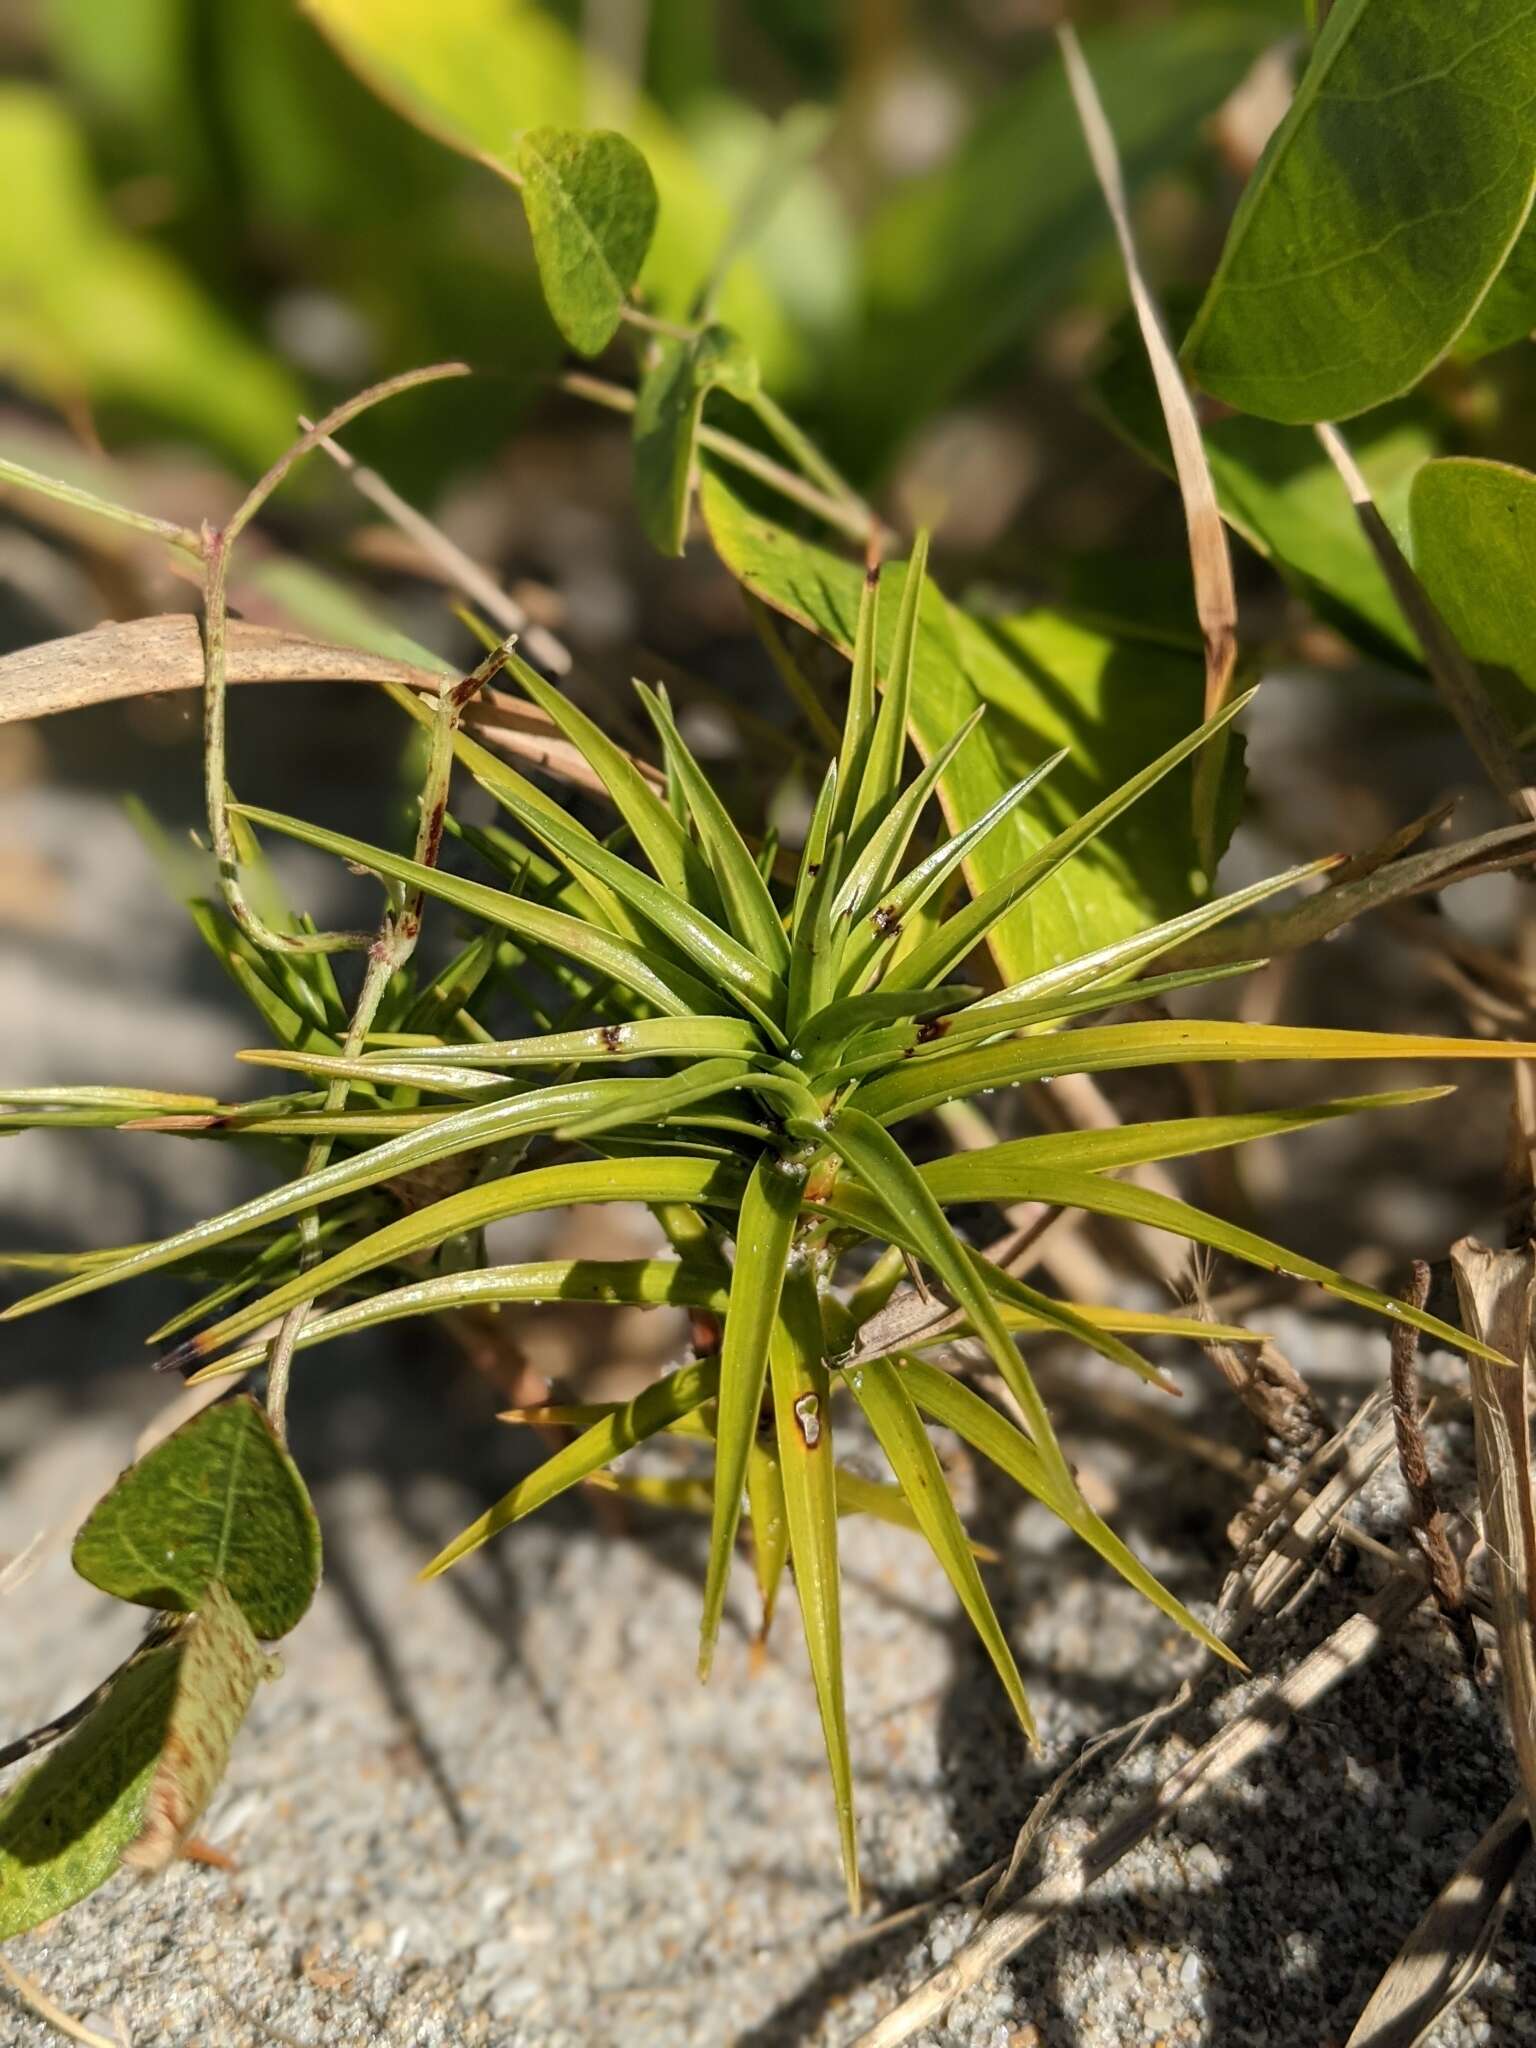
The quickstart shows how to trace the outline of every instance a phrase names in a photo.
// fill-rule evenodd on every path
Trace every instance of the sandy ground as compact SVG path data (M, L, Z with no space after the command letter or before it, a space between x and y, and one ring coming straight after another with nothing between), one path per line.
M762 1670L749 1669L754 1593L743 1569L713 1685L692 1676L703 1544L696 1524L654 1517L612 1534L578 1500L539 1517L430 1589L412 1583L417 1565L512 1478L532 1452L491 1420L493 1397L430 1338L409 1330L390 1343L317 1353L299 1376L293 1435L326 1528L327 1583L255 1709L204 1832L238 1867L181 1866L153 1889L124 1878L6 1954L72 2013L143 2048L256 2048L261 2042L519 2048L841 2048L956 1949L974 1914L954 1904L875 1939L846 1918L816 1717L789 1600ZM955 2007L929 2048L1341 2047L1374 1982L1435 1890L1510 1794L1508 1749L1495 1706L1472 1691L1442 1633L1420 1623L1379 1666L1332 1695L1286 1745L1136 1853L1018 1964ZM1065 1548L1046 1518L987 1493L973 1501L978 1531L1007 1548L991 1582L1042 1722L1044 1756L1031 1760L937 1570L911 1538L859 1522L846 1528L849 1691L870 1919L939 1895L1006 1851L1038 1791L1085 1739L1161 1698L1192 1665L1186 1649L1118 1583ZM30 918L10 906L0 971L7 1075L221 1086L245 1026L162 908L114 807L91 789L9 801L0 836L54 878L53 908ZM0 1555L67 1521L105 1485L170 1391L145 1370L137 1341L164 1295L141 1294L9 1327L0 1356ZM235 1192L213 1149L61 1134L0 1147L0 1215L12 1240L111 1242L158 1230ZM1237 1489L1151 1445L1083 1424L1072 1441L1124 1532L1189 1600L1215 1596ZM132 1620L75 1580L58 1545L1 1605L0 1732L18 1731L78 1698L132 1641ZM1437 2048L1536 2040L1536 1916L1528 1889L1478 1990L1432 2038ZM1202 1694L1166 1739L1076 1788L1039 1841L1036 1876L1198 1741L1228 1707ZM1362 1323L1287 1316L1282 1339L1342 1412L1384 1373L1384 1341ZM1250 1652L1271 1670L1310 1646L1358 1602L1370 1574L1328 1574ZM0 2040L46 2048L59 2037L0 1991ZM1187 1360L1185 1421L1231 1427ZM1373 1525L1390 1538L1402 1501L1386 1480L1372 1494ZM1466 1436L1454 1416L1439 1450L1464 1476Z

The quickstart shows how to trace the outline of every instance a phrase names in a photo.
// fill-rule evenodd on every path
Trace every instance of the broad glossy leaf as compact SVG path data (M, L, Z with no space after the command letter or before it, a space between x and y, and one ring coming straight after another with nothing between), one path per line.
M1059 1032L905 1062L889 1075L864 1082L857 1091L858 1106L870 1115L888 1121L949 1100L1018 1081L1045 1079L1059 1073L1105 1072L1131 1066L1254 1060L1447 1059L1507 1059L1536 1057L1536 1049L1521 1042L1194 1020L1158 1020Z
M1148 1571L1099 1516L1091 1510L1076 1489L1062 1490L1044 1469L1034 1446L1010 1421L957 1379L917 1360L907 1360L900 1369L902 1380L916 1404L936 1421L953 1430L1037 1498L1159 1610L1229 1664L1242 1668L1240 1659Z
M712 991L660 953L650 953L577 918L380 848L302 821L248 806L239 806L241 816L445 901L470 914L563 954L641 996L667 1015L705 1014L715 1006Z
M756 389L758 366L744 344L725 327L710 326L692 339L660 339L639 384L634 414L634 457L636 497L642 526L655 547L665 555L683 554L691 487L704 404L710 389L721 387L740 397Z
M1455 353L1460 360L1471 361L1530 337L1536 326L1536 225L1530 215L1499 274L1456 343Z
M732 1205L739 1200L744 1180L738 1168L708 1159L646 1157L590 1160L528 1170L467 1188L404 1216L337 1253L196 1338L175 1355L178 1364L208 1357L294 1306L379 1268L501 1219L550 1208L614 1201L681 1201ZM95 1274L67 1284L73 1292L98 1283ZM12 1315L44 1300L39 1294L7 1311Z
M175 1696L180 1649L171 1645L145 1650L114 1680L108 1693L83 1722L0 1800L0 1939L7 1939L47 1920L96 1890L119 1868L121 1856L140 1830L147 1790L158 1763Z
M123 1852L123 1862L147 1875L164 1870L187 1841L223 1776L233 1744L261 1679L277 1675L277 1661L264 1655L239 1604L218 1580L207 1585L195 1616L179 1637L175 1694L159 1757L146 1789L139 1832Z
M599 355L618 328L629 291L638 278L649 249L657 215L657 190L643 155L623 136L613 132L535 128L524 131L517 145L516 162L541 282L550 311L564 338L583 355Z
M845 1876L852 1911L859 1910L860 1887L844 1691L837 1544L837 1508L830 1379L822 1354L821 1320L813 1276L802 1266L788 1276L770 1343L770 1364L777 1442L797 1595L833 1783Z
M551 1301L577 1301L619 1306L697 1306L721 1315L728 1303L728 1275L723 1267L696 1262L660 1259L620 1261L570 1260L487 1267L438 1276L375 1294L339 1309L307 1318L295 1347L302 1349L403 1319L472 1307L521 1302L537 1307ZM192 1375L190 1383L231 1375L261 1363L268 1351L265 1341L244 1347Z
M1449 458L1426 463L1414 477L1410 509L1414 569L1464 651L1474 659L1506 670L1532 691L1536 686L1536 475L1508 464L1471 458Z
M82 1577L118 1598L156 1609L187 1612L200 1608L212 1581L223 1585L257 1636L271 1641L285 1636L306 1612L320 1579L320 1533L304 1482L261 1409L248 1395L208 1407L129 1467L91 1513L75 1539L71 1560Z
M822 1126L825 1141L837 1153L864 1193L890 1212L905 1237L967 1313L974 1330L1021 1409L1045 1464L1064 1488L1072 1483L1046 1410L1030 1374L965 1248L960 1244L925 1179L883 1127L857 1108L844 1108Z
M1111 637L1062 613L1041 610L1006 618L978 619L948 603L930 580L920 613L911 716L917 750L930 759L982 704L989 715L940 781L939 798L952 830L968 828L1002 802L1005 811L966 853L966 879L978 894L1007 875L1199 725L1202 666L1193 655ZM989 941L1006 983L1189 907L1196 861L1187 770L1141 799L1005 919ZM714 543L726 564L751 592L847 652L853 647L864 576L857 566L763 519L706 464L701 501ZM1007 794L1065 745L1071 755L1027 805L1007 809ZM878 668L888 674L895 640L894 606L881 603ZM902 570L884 577L898 597Z
M600 1420L546 1461L453 1540L420 1573L422 1579L434 1578L499 1532L607 1465L616 1457L714 1397L718 1384L718 1366L712 1362L682 1368L645 1389L623 1408Z
M722 1613L751 1452L760 1426L771 1333L777 1320L801 1202L803 1176L785 1171L776 1158L764 1153L752 1170L736 1225L736 1254L721 1344L714 1507L700 1637L699 1674L708 1677Z
M968 1540L951 1499L944 1474L911 1397L895 1366L882 1360L850 1369L845 1380L872 1428L925 1537L945 1571L995 1667L1030 1743L1038 1744L1038 1732L1010 1646L985 1589Z
M1306 422L1346 418L1406 392L1456 339L1502 268L1527 218L1536 184L1536 50L1525 0L1335 0L1289 112L1267 146L1234 219L1218 271L1184 346L1185 364L1202 387L1241 410L1276 420Z

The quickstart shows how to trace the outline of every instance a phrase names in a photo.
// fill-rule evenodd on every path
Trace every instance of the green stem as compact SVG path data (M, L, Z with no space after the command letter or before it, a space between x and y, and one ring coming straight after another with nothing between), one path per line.
M453 741L467 704L504 665L509 642L490 653L466 679L444 688L437 699L422 790L413 859L422 866L434 867L439 853L453 760ZM366 1042L391 979L410 961L420 933L425 893L419 886L406 892L398 909L387 911L369 947L368 964L342 1047L342 1057L356 1060ZM308 1300L295 1304L285 1315L268 1353L267 1410L278 1436L286 1435L286 1407L293 1355L314 1302ZM301 1267L312 1264L318 1251L319 1219L312 1209L301 1219ZM301 1177L320 1172L328 1162L335 1139L325 1135L310 1142ZM338 1076L327 1088L323 1114L339 1114L345 1107L352 1079Z

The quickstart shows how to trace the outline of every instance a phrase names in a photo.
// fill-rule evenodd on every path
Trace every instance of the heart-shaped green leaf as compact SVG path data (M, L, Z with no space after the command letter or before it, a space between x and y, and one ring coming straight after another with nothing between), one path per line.
M516 161L540 278L550 311L564 338L583 355L598 355L617 330L629 290L636 282L650 245L657 214L657 191L645 158L633 144L617 133L541 127L525 131L519 142Z
M320 1532L303 1480L257 1402L244 1395L204 1410L127 1469L90 1515L74 1542L73 1563L83 1578L118 1598L153 1608L187 1612L201 1608L213 1581L222 1583L257 1637L273 1641L289 1633L307 1609L320 1581Z

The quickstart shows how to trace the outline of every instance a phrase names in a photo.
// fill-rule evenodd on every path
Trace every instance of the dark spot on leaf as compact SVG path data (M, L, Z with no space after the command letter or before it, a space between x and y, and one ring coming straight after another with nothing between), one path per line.
M916 1043L921 1044L931 1043L945 1035L950 1028L952 1020L948 1018L935 1018L925 1020L918 1025L916 1032Z
M625 1040L624 1028L615 1024L606 1024L598 1028L597 1036L604 1049L612 1054L622 1050Z
M883 938L900 935L902 923L899 913L891 906L883 904L872 916L871 923L877 935Z

